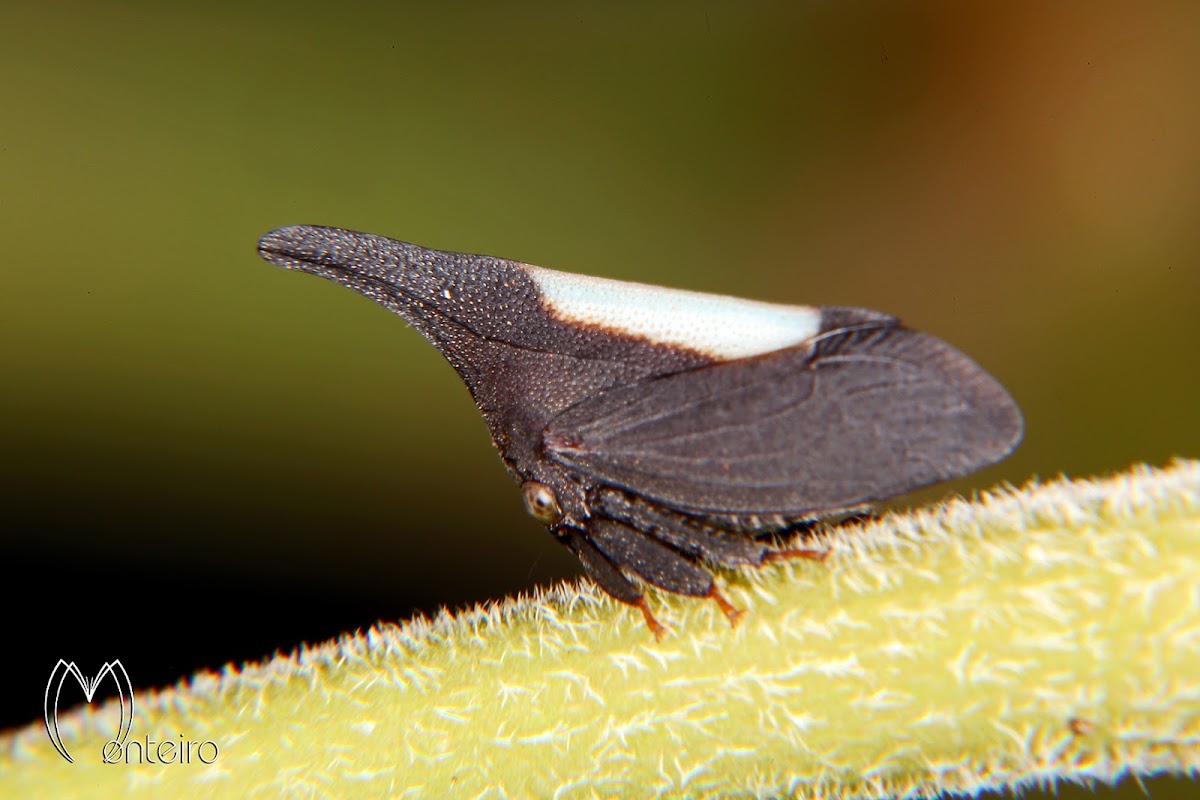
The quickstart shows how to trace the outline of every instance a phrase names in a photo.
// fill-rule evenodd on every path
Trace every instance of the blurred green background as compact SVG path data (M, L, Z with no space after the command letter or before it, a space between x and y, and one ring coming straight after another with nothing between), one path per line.
M1037 476L1084 475L1199 453L1197 347L1200 322L1200 5L1079 3L661 4L288 4L8 3L0 12L0 500L9 639L31 648L18 691L4 698L0 725L40 719L41 689L54 661L122 658L140 687L388 620L521 590L576 574L575 561L526 515L464 387L436 352L401 321L353 292L261 263L253 248L260 233L292 222L346 226L443 249L490 253L566 270L793 303L858 305L886 310L961 347L1009 387L1027 415L1026 443L1005 463L917 500ZM1195 789L1162 782L1155 797Z

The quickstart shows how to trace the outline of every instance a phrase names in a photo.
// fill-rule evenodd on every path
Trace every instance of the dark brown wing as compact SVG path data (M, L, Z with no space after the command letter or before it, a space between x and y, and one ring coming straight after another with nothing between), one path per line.
M543 438L550 457L603 483L615 485L679 510L734 514L778 513L801 515L854 507L972 472L1005 457L1020 439L1023 421L1009 394L974 362L935 337L893 325L836 331L810 343L747 359L721 363L613 389L583 401L554 417Z

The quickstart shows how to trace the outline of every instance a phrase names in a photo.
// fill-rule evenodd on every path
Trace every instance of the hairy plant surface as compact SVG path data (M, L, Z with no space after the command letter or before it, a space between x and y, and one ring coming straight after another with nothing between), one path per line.
M832 552L825 563L796 562L723 575L730 598L748 612L734 630L715 604L660 595L661 617L673 630L662 642L651 637L638 614L584 583L370 631L220 674L199 674L168 690L140 693L130 742L212 740L220 747L215 763L102 764L101 749L116 729L116 706L63 713L59 726L76 762L70 765L53 749L41 722L0 738L0 797L477 797L708 796L893 797L1171 772L1194 774L1200 766L1200 462L1179 462L1167 469L1136 468L1110 479L1033 485L829 530L821 536Z

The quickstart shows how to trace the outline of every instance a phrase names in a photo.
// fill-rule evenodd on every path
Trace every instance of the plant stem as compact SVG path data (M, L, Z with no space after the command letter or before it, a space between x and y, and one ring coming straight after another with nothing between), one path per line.
M76 763L68 765L52 747L41 722L0 738L0 797L330 796L531 797L779 795L881 798L1174 772L1194 775L1200 766L1200 462L1180 462L1167 469L1136 468L1110 479L1031 485L829 530L821 535L833 553L824 563L799 561L723 575L728 598L748 612L733 630L715 603L655 596L656 614L673 630L656 642L637 613L581 583L429 620L379 625L368 632L218 675L202 674L171 690L139 693L131 740L214 741L220 748L215 763L103 765L100 750L117 726L114 706L63 713L59 723Z

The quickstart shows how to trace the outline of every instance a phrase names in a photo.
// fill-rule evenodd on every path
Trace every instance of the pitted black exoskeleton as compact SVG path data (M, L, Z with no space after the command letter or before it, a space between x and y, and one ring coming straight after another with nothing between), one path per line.
M259 241L259 254L274 264L327 277L372 298L406 319L440 350L466 383L507 466L519 481L526 509L577 555L589 576L614 598L639 607L656 636L662 631L631 575L668 592L714 599L733 622L741 614L721 595L704 563L731 568L783 557L821 557L820 550L775 550L761 538L826 517L849 513L916 488L967 474L1006 456L1020 439L1023 424L1017 407L1003 387L971 360L933 336L906 328L891 316L858 308L786 306L567 274L503 259L431 250L387 238L331 228L296 226L270 232Z

